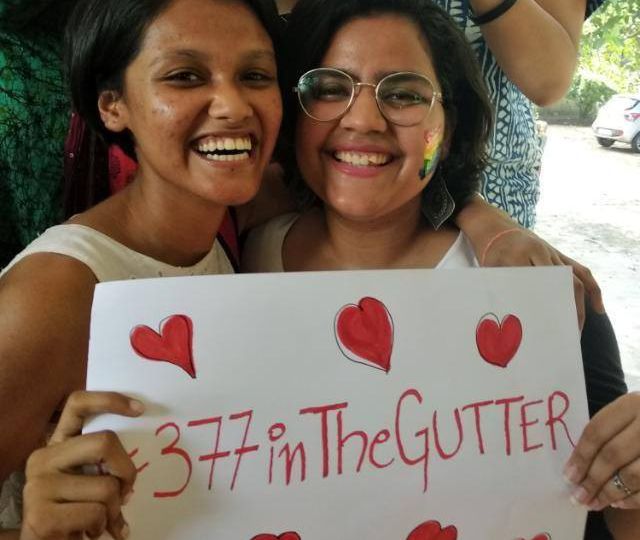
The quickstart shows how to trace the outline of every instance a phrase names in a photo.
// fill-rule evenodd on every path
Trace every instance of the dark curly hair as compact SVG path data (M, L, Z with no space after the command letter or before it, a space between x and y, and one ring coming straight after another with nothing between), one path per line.
M384 14L392 14L405 17L417 25L427 44L443 94L443 105L446 113L447 125L454 128L449 155L440 164L432 180L423 191L424 198L439 177L444 180L459 209L479 187L480 173L485 166L487 143L492 124L492 109L476 58L464 35L446 12L428 0L299 0L290 15L285 36L286 50L285 112L283 139L290 145L284 165L290 185L302 207L312 203L316 198L305 184L298 169L293 148L297 113L301 114L292 89L303 73L320 65L334 35L346 24L355 19ZM384 40L383 36L372 37Z
M134 157L133 142L129 133L114 133L106 129L101 120L97 104L100 93L106 90L123 91L124 75L126 69L138 54L147 27L170 5L173 0L85 0L78 3L67 24L65 35L65 62L73 106L94 132L98 133L106 142L119 144L130 156ZM284 26L273 0L237 0L248 6L264 27L272 41L275 50L279 74L283 72L278 52L283 49L281 42Z

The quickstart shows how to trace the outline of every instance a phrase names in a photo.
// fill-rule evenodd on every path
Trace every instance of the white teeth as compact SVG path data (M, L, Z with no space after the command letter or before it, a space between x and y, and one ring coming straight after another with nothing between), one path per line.
M218 154L210 153L205 155L207 160L216 161L239 161L249 159L250 155L248 152L243 152L236 154Z
M250 151L252 148L252 142L249 136L235 138L227 137L208 138L206 141L201 142L196 146L196 150L203 153L209 153L224 150L228 151L237 150L245 150Z
M385 164L390 161L391 157L389 154L375 153L347 152L349 151L339 151L334 154L334 156L337 160L354 165L360 166L381 165Z

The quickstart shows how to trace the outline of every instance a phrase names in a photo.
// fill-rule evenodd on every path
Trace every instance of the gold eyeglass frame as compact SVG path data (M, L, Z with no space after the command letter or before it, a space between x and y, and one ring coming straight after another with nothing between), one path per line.
M315 68L304 73L298 80L298 85L293 88L293 92L297 94L299 103L304 113L309 117L319 122L331 122L339 119L348 113L359 94L360 87L369 87L374 89L374 93L376 104L381 115L390 123L403 127L411 127L418 124L428 118L431 113L435 102L443 103L443 96L442 92L437 91L433 81L425 75L419 73L407 71L403 71L391 73L382 78L376 83L359 82L355 81L353 77L344 71L334 68ZM416 122L409 124L400 124L388 118L380 104L379 91L381 84L388 78L397 76L398 75L407 75L416 76L426 81L433 88L433 93L429 108L425 116ZM317 71L337 73L348 78L352 85L351 95L348 103L343 112L330 119L321 119L314 116L305 108L300 91L300 80Z

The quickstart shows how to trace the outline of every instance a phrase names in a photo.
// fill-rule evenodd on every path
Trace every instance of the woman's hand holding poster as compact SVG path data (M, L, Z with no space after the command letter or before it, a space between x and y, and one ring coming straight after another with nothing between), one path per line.
M101 284L96 289L91 332L88 388L120 391L144 401L148 411L141 418L98 417L86 429L116 429L139 470L132 500L125 510L134 538L266 540L347 540L581 540L586 511L573 506L561 470L588 417L570 271L560 268L543 269L339 272L174 278Z

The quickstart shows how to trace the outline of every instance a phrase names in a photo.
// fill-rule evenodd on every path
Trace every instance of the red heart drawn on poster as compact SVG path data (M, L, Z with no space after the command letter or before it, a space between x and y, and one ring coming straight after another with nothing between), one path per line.
M391 365L391 355L393 346L394 332L393 321L389 312L383 302L371 297L364 297L356 304L349 304L342 307L335 317L334 330L338 345L342 353L350 360L389 372Z
M440 523L437 521L428 521L421 524L412 531L407 538L407 540L457 540L457 531L456 527L452 525L442 528Z
M486 314L481 320L476 329L476 342L479 353L486 362L504 368L510 363L519 348L522 338L522 326L519 318L512 314L506 315L500 323L494 314Z
M196 375L192 352L192 321L187 315L172 315L161 321L158 333L146 325L138 325L131 331L130 338L131 346L138 355L147 360L168 362L177 366L182 369L194 379Z
M552 540L551 536L547 533L540 533L542 534L538 534L529 540ZM524 538L519 538L515 540L527 540Z
M254 537L250 540L301 540L301 537L297 533L293 532L285 532L278 536L271 534L260 534Z

